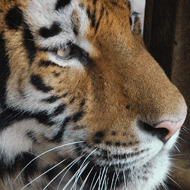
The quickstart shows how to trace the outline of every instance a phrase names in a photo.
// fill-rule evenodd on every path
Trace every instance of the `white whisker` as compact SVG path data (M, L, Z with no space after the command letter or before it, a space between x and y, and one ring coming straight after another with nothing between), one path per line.
M127 190L126 178L124 170L123 171L124 180L125 190Z
M114 172L114 176L113 174L111 185L110 190L112 190L113 186L114 180L116 174Z
M93 188L95 188L97 184L100 179L101 170L99 174L99 175L92 189L93 190L95 189Z
M76 176L78 173L78 172L82 172L81 173L85 170L89 163L89 161L81 170L80 167L77 171L67 183L63 189L61 190L65 190L67 187Z
M33 180L21 189L22 190L24 189L32 183L47 173L58 166L63 163L66 159L63 160L48 170L43 173L39 176ZM50 163L45 160L46 159L41 158L39 158L47 162L48 163ZM69 152L73 150L77 148L74 148L68 151ZM33 154L33 153L32 152L32 154Z
M108 188L109 177L108 177L106 182L105 185L105 190L109 189Z
M92 151L84 160L80 166L80 168L79 169L83 167L84 164L87 160L97 149L96 149ZM80 175L76 177L75 183L76 185L78 180L80 176Z
M102 173L102 174L99 185L98 190L101 190L102 188L102 187L104 176L105 166L104 169Z
M180 170L186 171L186 169L178 167L174 165L171 166Z
M102 190L104 186L105 184L106 186L106 179L108 168L108 166L105 171L104 178L103 179L102 186L100 190Z
M39 158L48 164L50 164L48 161L43 158ZM30 151L27 152L31 154L33 154L36 158L37 156L37 155Z
M176 148L179 153L181 153L179 149L175 143L174 147Z
M178 137L178 139L182 141L187 144L188 144L182 137Z
M180 188L182 188L179 184L172 179L168 174L167 177Z
M28 163L21 171L17 176L13 182L14 185L15 182L24 170L34 161L38 158L47 153L60 148L67 146L76 144L84 142L82 141L78 141L80 142L75 142L61 145L46 151L41 154L37 156Z
M119 172L118 174L116 170L116 175L117 175L114 185L114 190L116 189L116 185L119 177Z
M104 175L105 169L106 168L105 165L101 175L100 176L99 185L98 190L100 190L101 184L102 184L102 180Z
M91 190L96 176L97 174L97 172L96 172L91 183L90 190Z
M166 190L168 190L167 186L164 184L161 186Z
M183 125L182 130L183 130L189 134L190 133L190 129Z
M86 177L80 189L78 190L82 190L82 189L86 183L87 180L89 176L94 168L94 166L90 171L88 175Z
M75 163L83 157L83 155L81 156L78 158L77 158L73 161L60 172L47 184L43 190L45 190L55 179L59 176L71 165L73 166ZM66 175L66 174L65 173L65 175ZM59 187L59 186L58 185L58 187Z
M66 159L64 159L64 160L60 162L51 168L40 175L29 183L22 188L21 190L25 189L27 187L32 183L47 173L58 166L63 163Z

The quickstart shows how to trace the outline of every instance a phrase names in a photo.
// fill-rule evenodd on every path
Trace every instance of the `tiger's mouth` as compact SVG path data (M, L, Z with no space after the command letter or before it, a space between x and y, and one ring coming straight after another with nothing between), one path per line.
M140 150L135 152L120 154L112 154L107 150L99 148L93 149L90 153L86 151L81 147L77 147L80 152L78 155L77 162L71 167L72 175L74 176L76 175L78 179L80 179L77 183L80 188L85 183L84 189L92 189L96 190L101 189L123 189L123 187L128 187L132 183L136 181L141 180L145 181L148 179L148 175L151 174L152 169L153 165L152 163L153 157L149 157L149 153L150 153L149 149ZM69 164L75 161L72 158L67 164Z
M84 190L89 189L89 188L94 190L103 189L117 189L122 185L128 181L126 180L130 180L132 171L132 167L131 169L125 169L125 166L116 164L111 165L107 165L101 166L91 160L92 161L86 161L85 163L85 157L82 161L82 163L74 165L71 169L74 177L74 175L79 175L81 176L77 178L80 180L76 182L80 188L85 181L85 183Z
M148 159L152 159L151 158L149 155L150 148L146 148L141 150L133 151L126 152L128 151L120 150L112 151L108 149L97 147L91 148L87 148L89 147L85 145L79 146L78 144L77 150L78 148L78 152L80 155L84 155L85 159L86 160L90 160L88 161L95 163L93 164L99 167L104 167L104 166L108 167L111 171L112 167L115 171L116 168L117 170L122 169L127 169L131 168L135 166L139 166L147 162Z

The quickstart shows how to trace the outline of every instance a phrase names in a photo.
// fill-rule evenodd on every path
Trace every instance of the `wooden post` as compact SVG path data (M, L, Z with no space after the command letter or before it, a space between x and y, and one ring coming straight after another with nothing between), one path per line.
M175 24L177 12L177 4L178 0L147 0L146 3L145 19L144 32L144 38L145 44L147 48L150 53L156 60L161 66L164 70L169 78L171 77L172 58L173 52L174 39L175 29Z

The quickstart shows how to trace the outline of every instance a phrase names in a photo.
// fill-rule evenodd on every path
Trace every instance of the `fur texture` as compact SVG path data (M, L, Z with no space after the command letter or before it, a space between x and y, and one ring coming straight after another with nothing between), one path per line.
M114 189L139 190L143 189L151 190L163 185L170 166L169 152L176 141L179 132L166 141L167 130L153 128L162 121L178 121L186 115L187 108L184 99L175 86L170 82L161 68L145 49L142 39L140 22L137 14L132 14L131 5L128 1L122 0L117 1L109 0L22 0L13 1L5 0L0 2L0 80L1 84L0 101L1 108L0 119L0 190L40 189L75 189L79 190L86 189ZM130 15L136 16L130 25Z

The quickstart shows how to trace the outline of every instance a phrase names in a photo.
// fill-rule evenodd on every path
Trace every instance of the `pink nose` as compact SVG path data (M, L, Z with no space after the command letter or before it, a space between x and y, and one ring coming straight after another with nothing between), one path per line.
M164 139L166 140L168 139L176 133L182 126L186 118L185 116L183 119L177 122L167 121L162 122L155 127L156 128L164 128L168 130L169 132L167 135Z

